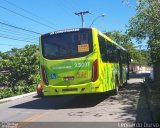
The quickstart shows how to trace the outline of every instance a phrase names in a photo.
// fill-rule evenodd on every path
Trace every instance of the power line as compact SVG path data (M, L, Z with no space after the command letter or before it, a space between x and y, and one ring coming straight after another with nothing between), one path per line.
M17 46L15 47L20 46L24 46L22 45L18 45L6 44L1 44L0 42L0 45L11 46Z
M74 9L74 11L78 9L74 7L78 7L74 5L73 2L72 0L72 2L69 0L68 0L65 2L68 6L69 7L73 9Z
M1 38L9 39L18 41L27 42L35 44L33 41L31 41L20 39L12 37L8 37L7 35L0 35Z
M28 35L29 34L24 34L19 32L11 31L10 29L10 31L0 27L2 30L0 30L0 32L2 32L9 33L15 35L28 37L27 36L30 38L37 38L39 37Z
M70 10L72 12L71 15L73 12L73 11L71 7L67 6L67 1L66 3L65 1L66 4L63 4L63 1L59 0L61 2L59 3L63 5L63 7L69 8L66 10ZM69 4L68 3L68 5L69 5Z
M38 41L38 38L33 38L23 37L21 36L20 38L20 36L8 34L4 33L0 33L1 36L4 36L14 38L25 40L31 41L35 40L33 41Z
M51 25L52 23L55 27L60 28L60 27L50 21L45 19L42 17L38 16L35 14L21 7L20 7L13 3L8 1L9 0L2 0L9 4L21 10L22 10L27 13L37 18L50 23Z
M9 37L3 36L0 35L1 38L9 39L19 41L31 43L36 44L30 41L19 39Z
M23 31L19 30L15 30L11 28L10 29L6 26L2 27L1 25L0 28L1 29L4 31L15 34L15 33L21 35L29 36L32 37L36 38L39 37L32 34L32 36L30 33Z
M7 11L15 14L22 17L32 21L36 23L40 24L46 27L51 28L55 30L57 29L53 27L40 22L36 20L21 14L9 9L2 6L0 6L0 8L1 8Z
M31 30L30 30L22 28L12 25L5 23L0 21L0 24L10 27L21 30L32 33L40 35L38 34L42 34Z
M67 5L62 2L64 1L58 1L56 4L62 8L59 9L64 10L63 12L67 17L67 13L69 15L72 15L74 11L72 11L72 9L70 7L66 6ZM73 21L74 21L74 20L73 19Z
M56 5L57 3L57 7L58 5L62 11L62 9L64 10L61 12L65 13L63 15L64 18L64 16L67 17L67 13L69 16L71 14L68 9L64 8L64 6L63 6L59 3L57 1ZM62 15L61 14L61 16L62 16Z

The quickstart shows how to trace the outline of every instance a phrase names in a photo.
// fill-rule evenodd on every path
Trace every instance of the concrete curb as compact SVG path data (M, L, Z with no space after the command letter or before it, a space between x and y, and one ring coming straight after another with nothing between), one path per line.
M150 113L151 121L153 122L154 121L153 112L151 104L151 103L150 99L151 101L149 91L149 86L146 80L144 78L143 86L144 84L144 89L146 97L148 108Z
M18 99L29 96L34 95L38 92L32 92L30 93L24 94L12 97L1 99L0 102L1 103L12 101Z

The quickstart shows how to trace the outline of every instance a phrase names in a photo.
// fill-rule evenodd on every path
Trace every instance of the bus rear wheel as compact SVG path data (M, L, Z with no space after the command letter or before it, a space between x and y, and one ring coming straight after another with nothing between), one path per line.
M117 95L119 91L119 81L117 75L115 78L115 87L114 94Z

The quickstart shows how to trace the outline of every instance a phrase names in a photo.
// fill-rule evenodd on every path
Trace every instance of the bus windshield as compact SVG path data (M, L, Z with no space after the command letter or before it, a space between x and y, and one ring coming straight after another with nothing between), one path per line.
M51 60L58 59L75 58L85 56L92 52L92 45L91 30L89 29L81 29L78 31L69 32L59 33L55 33L51 34L43 35L41 39L42 45L42 49L43 57Z

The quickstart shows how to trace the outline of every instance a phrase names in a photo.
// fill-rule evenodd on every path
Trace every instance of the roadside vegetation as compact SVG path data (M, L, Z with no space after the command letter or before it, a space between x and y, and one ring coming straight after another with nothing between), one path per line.
M131 18L129 22L128 29L128 35L129 35L137 40L137 42L142 43L143 40L146 40L147 42L149 51L151 56L152 62L156 62L160 60L160 54L156 54L160 52L160 36L159 38L160 32L160 17L159 19L160 13L160 0L138 0L138 4L136 8L137 12L136 15Z
M35 91L37 86L40 81L39 70L39 61L38 52L39 54L38 47L35 45L28 45L23 48L24 49L19 49L13 48L10 52L4 53L0 53L0 95L0 99L8 97L22 94L30 92Z

